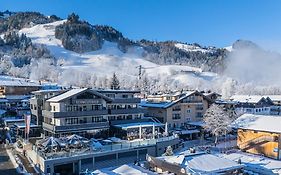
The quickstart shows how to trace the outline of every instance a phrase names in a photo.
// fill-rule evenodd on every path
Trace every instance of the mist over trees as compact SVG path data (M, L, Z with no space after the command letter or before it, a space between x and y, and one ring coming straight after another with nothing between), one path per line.
M128 39L119 31L111 26L101 25L92 25L85 21L81 20L77 14L72 13L68 17L65 23L55 28L55 37L62 41L63 46L67 49L78 53L82 53L101 49L105 41L113 42L117 44L118 49L124 53L129 53L135 47L141 48L141 54L142 58L161 65L170 64L178 64L199 67L204 71L210 71L228 75L221 80L215 80L213 84L208 86L199 82L192 82L192 87L179 81L166 76L156 75L152 76L144 72L141 79L138 78L137 74L130 77L126 74L121 72L117 72L120 88L131 89L139 89L147 93L156 93L160 91L168 92L172 90L193 89L207 90L211 89L220 93L227 98L235 93L244 94L280 94L281 90L279 82L279 76L273 76L280 74L280 65L278 60L281 56L278 54L266 52L252 42L240 40L233 44L234 51L230 52L223 48L207 47L202 46L196 43L186 45L195 47L206 50L205 52L184 50L176 47L177 41L165 41L161 42L145 40L135 41ZM13 76L62 83L60 84L85 87L106 88L111 88L111 75L103 75L93 74L73 69L66 70L61 67L68 61L63 58L57 58L43 45L37 45L33 44L30 38L23 34L19 34L19 30L25 27L31 27L37 24L44 24L60 20L60 18L54 15L48 17L36 12L14 12L6 11L0 13L0 73ZM261 82L261 86L256 86L254 82ZM260 71L259 67L263 67L264 71ZM249 74L249 68L252 72ZM239 52L242 48L243 52Z

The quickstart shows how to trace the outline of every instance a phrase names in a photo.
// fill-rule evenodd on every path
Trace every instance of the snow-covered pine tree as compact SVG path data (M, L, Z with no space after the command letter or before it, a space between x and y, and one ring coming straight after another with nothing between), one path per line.
M110 88L114 90L116 90L120 89L120 83L115 73L113 73L113 76L111 80Z

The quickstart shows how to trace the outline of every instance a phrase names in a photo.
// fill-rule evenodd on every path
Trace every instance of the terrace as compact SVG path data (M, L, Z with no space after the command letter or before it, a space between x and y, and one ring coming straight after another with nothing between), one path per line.
M155 146L157 142L163 142L173 140L178 138L177 134L172 136L159 138L157 139L147 139L149 140L140 139L131 141L121 140L121 138L118 142L105 140L102 145L99 141L94 139L90 140L86 140L86 139L78 136L83 140L72 142L76 144L70 144L65 142L66 138L59 138L61 139L54 138L53 145L45 146L38 144L32 146L32 150L34 151L41 157L45 160L59 159L73 157L75 156L92 155L100 153L106 153L118 151L122 150L126 150L138 148L142 147Z

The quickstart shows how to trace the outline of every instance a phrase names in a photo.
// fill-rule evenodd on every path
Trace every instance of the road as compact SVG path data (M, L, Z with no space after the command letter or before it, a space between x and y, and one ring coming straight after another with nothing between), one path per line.
M11 161L10 160L5 148L2 148L2 145L0 145L0 174L7 175L15 175L17 174L16 170L13 165Z

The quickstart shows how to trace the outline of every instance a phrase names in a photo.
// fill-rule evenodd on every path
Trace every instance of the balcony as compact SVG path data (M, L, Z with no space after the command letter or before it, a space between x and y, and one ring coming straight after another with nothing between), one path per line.
M204 102L201 100L183 100L182 103L197 103L195 104L199 103L202 104Z
M117 97L117 99L113 99L113 102L111 103L140 103L141 101L141 99L139 98L122 98L118 99Z
M101 115L105 115L109 112L105 109L101 109L103 110L86 111L77 111L61 112L53 112L44 110L43 109L42 114L44 117L53 118L58 118L73 117L77 117L92 116Z
M98 129L109 128L109 122L105 122L91 123L85 123L72 125L56 126L51 125L43 122L43 129L46 130L56 132L61 132L74 131L91 130Z
M108 110L108 114L134 114L143 113L143 110L139 108L132 108L128 109L110 109Z

